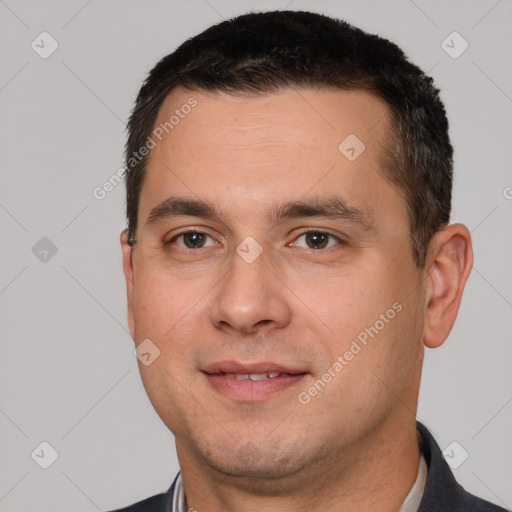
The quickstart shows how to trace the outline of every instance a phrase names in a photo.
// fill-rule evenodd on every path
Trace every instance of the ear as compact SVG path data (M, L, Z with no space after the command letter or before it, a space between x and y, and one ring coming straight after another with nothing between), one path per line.
M130 333L133 339L134 333L134 319L133 304L134 282L133 255L133 247L128 244L128 230L123 230L120 235L120 241L122 250L123 264L123 269L126 281L127 299L127 317Z
M473 256L470 232L463 224L453 224L447 226L435 235L429 247L427 258L426 276L425 319L423 342L429 348L437 348L446 340L454 324L460 305L464 288L473 264Z

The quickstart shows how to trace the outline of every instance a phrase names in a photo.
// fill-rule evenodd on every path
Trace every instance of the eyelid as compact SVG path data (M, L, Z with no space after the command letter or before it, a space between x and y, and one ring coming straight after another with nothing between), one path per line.
M334 234L329 231L324 229L314 228L307 228L296 235L293 240L288 246L295 242L299 238L304 235L310 233L318 233L327 235L334 239L341 245L345 245L348 243L346 239L343 238L339 235ZM316 251L319 249L311 249Z
M163 245L165 246L173 242L180 236L190 233L196 233L203 234L209 237L217 243L221 243L217 238L210 233L208 231L205 227L197 227L189 226L176 233L174 233L170 236L168 235L164 237L163 241Z
M169 237L165 237L163 241L164 246L174 242L178 237L190 233L198 233L203 234L209 237L217 243L223 243L214 236L208 232L207 228L202 226L198 227L193 226L189 226L176 233L174 233ZM319 233L327 235L336 241L340 245L347 245L347 240L325 229L313 228L307 228L300 232L293 238L292 242L284 244L289 247L297 241L302 236L309 233ZM318 249L310 249L313 250L318 251Z

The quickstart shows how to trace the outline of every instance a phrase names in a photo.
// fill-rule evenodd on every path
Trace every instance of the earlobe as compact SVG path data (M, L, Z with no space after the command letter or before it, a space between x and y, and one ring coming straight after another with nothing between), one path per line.
M127 230L123 230L120 235L120 241L122 250L123 266L123 271L125 276L127 297L127 317L130 333L133 339L134 333L134 324L133 301L134 283L133 254L133 247L128 242L128 234Z
M460 305L464 288L471 270L473 261L471 236L467 228L461 224L451 224L436 234L430 246L427 261L427 291L425 299L425 322L423 342L428 348L435 348L441 345L447 338L454 324Z

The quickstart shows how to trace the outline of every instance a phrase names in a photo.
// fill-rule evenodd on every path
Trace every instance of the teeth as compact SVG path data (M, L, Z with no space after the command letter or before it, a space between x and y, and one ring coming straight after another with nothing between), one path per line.
M264 373L260 374L251 374L250 373L249 378L251 381L255 381L264 380L268 378L268 374L267 373Z
M244 374L226 373L222 374L226 377L238 380L248 380L255 381L264 380L268 378L276 378L281 374L278 372L269 372L267 373L263 373L255 374L257 373L249 374Z

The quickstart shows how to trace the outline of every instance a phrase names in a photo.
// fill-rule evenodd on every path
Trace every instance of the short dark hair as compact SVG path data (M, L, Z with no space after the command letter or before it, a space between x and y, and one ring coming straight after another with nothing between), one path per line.
M432 78L408 60L400 48L386 39L370 34L343 21L315 13L298 11L275 11L242 15L222 22L187 40L172 53L163 58L150 72L140 91L129 121L126 154L127 216L129 238L134 237L137 227L138 205L147 165L147 156L135 158L152 133L162 103L172 89L179 85L193 91L217 91L234 95L271 93L287 87L336 88L343 90L364 90L385 101L391 112L391 130L385 150L383 177L403 191L408 209L413 257L419 267L423 268L428 247L433 235L448 223L450 219L453 164L453 150L449 139L446 113Z

